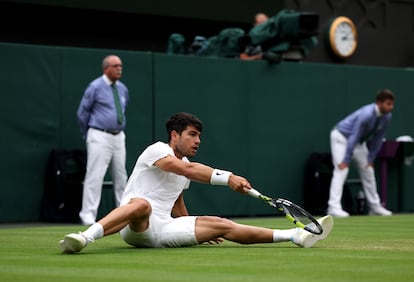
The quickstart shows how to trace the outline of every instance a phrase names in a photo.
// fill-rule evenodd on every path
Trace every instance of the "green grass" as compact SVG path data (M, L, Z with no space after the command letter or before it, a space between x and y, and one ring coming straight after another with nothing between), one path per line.
M0 228L0 281L51 281L55 282L76 281L193 281L255 281L365 281L414 281L414 214L385 217L355 216L343 219L335 219L334 229L327 240L319 242L314 248L306 249L299 248L291 243L247 245L241 245L226 241L219 245L204 245L187 248L169 249L136 249L125 244L118 235L106 237L90 245L79 254L67 255L60 254L57 244L64 234L83 230L85 227L74 225L59 225L40 227L10 227ZM236 219L237 222L258 226L287 228L292 226L283 217L275 218L245 219Z

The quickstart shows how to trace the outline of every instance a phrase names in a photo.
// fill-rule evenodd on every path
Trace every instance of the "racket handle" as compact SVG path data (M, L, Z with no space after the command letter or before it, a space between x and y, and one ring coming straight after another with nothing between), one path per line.
M253 188L252 188L250 189L249 189L247 193L249 193L247 194L255 198L259 198L262 194L260 192Z

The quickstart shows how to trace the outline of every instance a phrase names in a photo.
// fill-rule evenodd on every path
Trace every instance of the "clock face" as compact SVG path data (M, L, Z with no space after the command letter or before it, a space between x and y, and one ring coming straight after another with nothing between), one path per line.
M332 24L330 27L329 36L329 42L333 52L339 57L343 58L351 56L355 52L357 45L357 35L355 26L351 20L345 17L338 17Z

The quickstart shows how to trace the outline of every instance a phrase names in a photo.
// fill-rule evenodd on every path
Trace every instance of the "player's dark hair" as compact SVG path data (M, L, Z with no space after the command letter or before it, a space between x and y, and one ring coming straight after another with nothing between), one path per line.
M387 89L383 89L378 92L376 98L376 102L384 102L386 100L390 100L394 101L395 100L395 96L391 90Z
M188 127L186 126L194 126L198 131L202 132L202 122L195 116L189 113L182 112L172 115L170 118L166 123L166 127L168 136L168 142L170 142L171 138L171 131L175 131L180 134Z

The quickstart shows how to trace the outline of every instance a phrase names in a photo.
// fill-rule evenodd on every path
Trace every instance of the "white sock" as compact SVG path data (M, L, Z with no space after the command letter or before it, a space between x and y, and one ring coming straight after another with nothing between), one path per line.
M282 230L278 229L274 230L273 235L273 242L277 243L278 242L282 242L291 241L291 240L295 233L296 235L297 229L295 228L291 229Z
M104 231L103 226L99 223L95 223L89 227L86 231L82 232L83 236L85 236L86 237L88 241L92 242L103 237L104 233Z

